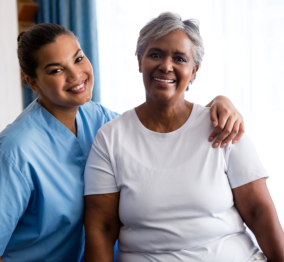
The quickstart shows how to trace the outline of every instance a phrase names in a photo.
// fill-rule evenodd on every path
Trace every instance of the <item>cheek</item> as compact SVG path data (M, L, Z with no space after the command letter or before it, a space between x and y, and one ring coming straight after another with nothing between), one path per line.
M155 62L150 60L146 58L147 59L142 60L141 68L143 75L149 75L156 69L157 65Z
M191 68L187 68L182 70L179 72L179 78L182 80L180 81L187 84L189 81L191 77L192 73L192 69Z
M89 76L89 77L93 77L93 69L91 65L87 67L86 70L86 71Z
M150 63L145 63L141 69L142 69L142 72L144 84L149 84L151 81L151 74L152 76L154 69L152 68L155 68L154 65L153 65Z
M87 58L87 61L83 64L82 69L82 71L86 73L88 75L90 76L88 77L93 77L93 69L91 64L89 60Z
M64 86L65 80L63 77L57 77L55 78L49 78L44 80L43 83L45 84L43 84L41 89L42 93L48 96L50 95L55 97L61 93Z

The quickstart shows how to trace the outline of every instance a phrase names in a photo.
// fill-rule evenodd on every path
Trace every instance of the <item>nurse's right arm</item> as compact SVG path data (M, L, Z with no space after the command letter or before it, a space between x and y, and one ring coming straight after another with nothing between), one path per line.
M84 256L85 262L113 262L114 256L114 246L119 234L120 225L118 209L119 205L119 199L120 193L118 192L116 193L88 195L85 196L85 211L84 215L85 237L85 252Z
M29 186L25 178L12 159L8 156L0 149L0 233L0 257L4 258L3 254L8 244L11 239L12 234L15 229L17 225L19 220L24 213L28 204L30 196L31 191Z

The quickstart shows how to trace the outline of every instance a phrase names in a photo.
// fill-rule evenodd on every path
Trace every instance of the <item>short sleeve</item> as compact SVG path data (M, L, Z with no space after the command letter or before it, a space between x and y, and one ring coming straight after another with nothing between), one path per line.
M13 232L16 227L19 220L24 213L27 207L30 197L31 192L28 184L24 177L20 171L13 162L4 152L0 150L0 233L0 257L2 256L9 241Z
M226 148L225 155L227 166L227 174L231 187L232 188L236 188L248 183L252 182L261 178L268 178L269 176L267 172L261 162L259 158L255 148L251 141L245 133L244 136L234 145L230 144Z
M105 142L102 134L99 130L94 141L86 164L84 176L85 182L85 190L84 195L98 194L104 194L118 192L119 190L115 178Z

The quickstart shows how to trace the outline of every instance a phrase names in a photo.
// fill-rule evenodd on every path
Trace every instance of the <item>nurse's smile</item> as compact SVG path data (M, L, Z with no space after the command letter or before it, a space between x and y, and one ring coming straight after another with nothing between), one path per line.
M80 83L76 85L75 85L67 90L69 92L74 93L72 94L77 94L81 93L85 91L87 87L87 80L83 81Z

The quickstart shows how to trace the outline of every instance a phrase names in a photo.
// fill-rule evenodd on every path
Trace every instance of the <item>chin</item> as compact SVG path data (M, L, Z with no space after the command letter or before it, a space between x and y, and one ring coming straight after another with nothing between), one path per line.
M81 106L79 105L83 105L88 102L91 101L92 95L92 93L89 94L83 97L78 101L78 105Z
M162 101L166 101L170 100L173 96L174 95L170 93L170 94L167 92L158 92L151 95L151 96L155 98L155 100Z
M85 101L84 104L91 101L92 96L91 96L87 98L86 99Z

